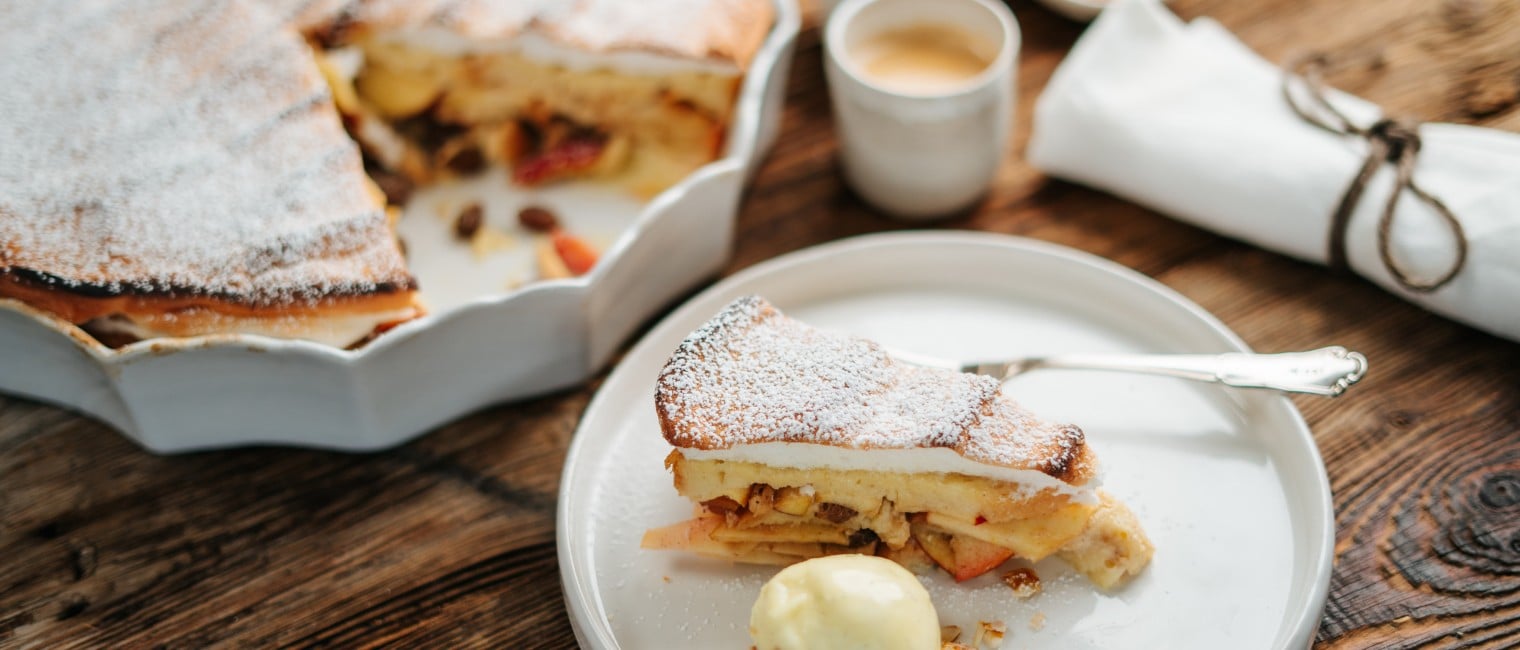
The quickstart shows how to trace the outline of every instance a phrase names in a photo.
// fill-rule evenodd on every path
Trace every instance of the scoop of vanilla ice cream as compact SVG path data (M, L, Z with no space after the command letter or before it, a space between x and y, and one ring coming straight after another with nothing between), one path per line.
M834 555L809 560L785 568L764 585L751 613L749 632L758 650L837 650L857 648L879 650L937 650L941 646L938 618L928 593L912 574L896 563L883 558L861 555Z

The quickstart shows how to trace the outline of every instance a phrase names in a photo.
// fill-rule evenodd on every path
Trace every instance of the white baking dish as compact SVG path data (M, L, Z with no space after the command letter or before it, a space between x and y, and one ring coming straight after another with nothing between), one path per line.
M794 2L777 0L777 23L754 59L743 86L724 155L645 204L611 242L595 269L585 277L532 283L513 291L455 302L389 332L358 350L341 350L310 342L237 335L141 341L116 350L103 346L67 322L13 300L0 299L0 391L71 407L112 425L153 452L172 452L250 444L284 444L366 451L391 446L482 406L571 387L598 371L637 326L705 278L717 273L728 258L742 188L777 135L787 75L799 22Z

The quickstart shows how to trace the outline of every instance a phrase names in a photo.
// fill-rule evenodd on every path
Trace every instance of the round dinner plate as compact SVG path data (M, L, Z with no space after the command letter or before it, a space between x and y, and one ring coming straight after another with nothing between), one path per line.
M558 551L568 613L583 648L747 648L749 611L761 585L778 570L639 548L643 531L690 518L693 506L677 494L661 461L668 453L653 407L654 382L665 360L685 336L739 295L761 294L787 314L815 326L865 336L893 348L958 359L1074 352L1208 353L1249 350L1244 343L1213 316L1161 284L1109 261L1063 247L1007 236L966 233L899 233L850 239L789 254L738 273L689 300L646 335L609 376L584 414L563 471L558 512ZM1043 418L1080 425L1104 467L1104 488L1132 507L1157 549L1150 565L1135 581L1112 592L1102 592L1055 558L1034 565L1045 586L1040 594L1021 601L992 573L959 585L939 571L922 577L944 625L958 625L970 635L980 621L1001 621L1009 631L1005 648L1304 648L1310 643L1325 603L1331 564L1333 521L1328 479L1308 428L1290 401L1271 392L1238 390L1166 378L1079 371L1039 371L1011 380L1004 389Z

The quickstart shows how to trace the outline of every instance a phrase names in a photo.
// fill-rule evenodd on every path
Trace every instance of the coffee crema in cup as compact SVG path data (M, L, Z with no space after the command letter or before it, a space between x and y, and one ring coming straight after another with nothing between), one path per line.
M869 82L893 91L919 95L949 92L961 87L981 73L990 65L990 60L979 53L990 49L966 32L950 25L924 23L884 31L864 39L850 48L849 56L856 62L860 72Z

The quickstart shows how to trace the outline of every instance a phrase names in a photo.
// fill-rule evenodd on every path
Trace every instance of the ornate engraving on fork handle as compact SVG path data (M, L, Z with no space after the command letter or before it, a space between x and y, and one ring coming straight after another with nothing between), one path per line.
M1364 376L1368 368L1368 361L1364 355L1339 346L1332 346L1311 351L1263 355L1229 354L1221 355L1216 375L1221 382L1234 386L1267 388L1337 397Z

